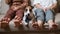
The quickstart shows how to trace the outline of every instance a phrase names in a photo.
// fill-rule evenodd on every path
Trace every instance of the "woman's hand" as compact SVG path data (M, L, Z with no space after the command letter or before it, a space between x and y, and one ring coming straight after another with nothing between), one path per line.
M43 8L44 12L48 10L48 8Z
M42 8L42 7L39 3L34 6L37 8Z

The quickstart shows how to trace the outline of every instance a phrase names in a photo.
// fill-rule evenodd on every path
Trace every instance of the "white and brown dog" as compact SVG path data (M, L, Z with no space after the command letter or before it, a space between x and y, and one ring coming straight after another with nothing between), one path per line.
M32 6L28 6L27 8L26 6L26 9L24 13L23 22L25 25L29 24L30 21L33 21L31 22L35 21L35 16L32 10L34 8Z
M29 27L30 26L28 26L31 21L33 23L31 25L33 26L31 27L38 28L38 24L36 22L36 16L34 14L33 9L32 11L33 7L32 6L28 6L27 8L26 6L26 9L24 13L23 22L23 24Z

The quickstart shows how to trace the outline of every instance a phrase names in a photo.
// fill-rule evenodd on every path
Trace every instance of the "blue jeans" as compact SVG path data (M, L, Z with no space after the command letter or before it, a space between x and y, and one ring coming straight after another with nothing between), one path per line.
M54 20L54 15L53 10L49 9L46 11L45 12L41 9L37 9L33 12L35 12L35 17L36 15L37 20L46 21L46 22L50 20Z

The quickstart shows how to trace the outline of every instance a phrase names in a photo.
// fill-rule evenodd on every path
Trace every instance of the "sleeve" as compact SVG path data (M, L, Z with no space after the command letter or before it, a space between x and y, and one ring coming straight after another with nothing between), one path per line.
M36 4L40 3L40 0L34 0L33 2L33 6Z

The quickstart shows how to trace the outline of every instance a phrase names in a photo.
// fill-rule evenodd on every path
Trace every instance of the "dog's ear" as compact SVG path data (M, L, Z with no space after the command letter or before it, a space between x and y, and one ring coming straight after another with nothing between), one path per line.
M31 6L32 9L35 7Z
M9 5L12 3L12 0L5 0L5 3Z

